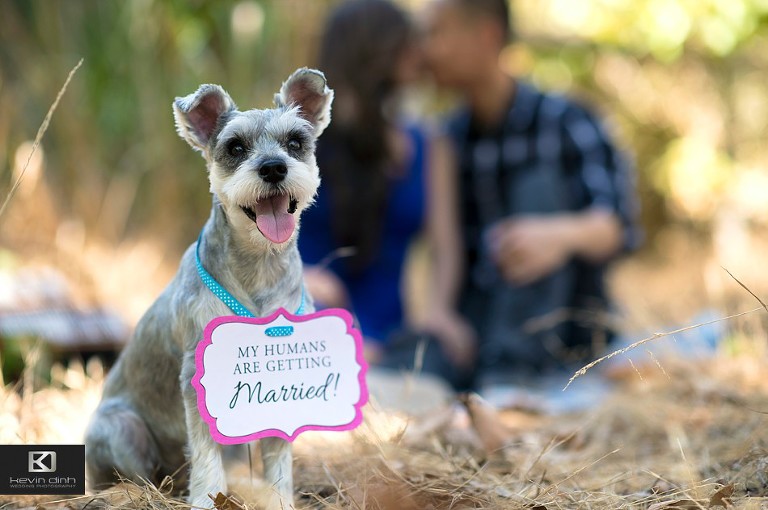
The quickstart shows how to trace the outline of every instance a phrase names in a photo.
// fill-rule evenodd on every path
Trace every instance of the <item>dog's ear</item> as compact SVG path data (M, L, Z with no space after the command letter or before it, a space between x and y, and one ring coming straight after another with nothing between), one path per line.
M196 92L185 97L177 97L173 104L175 121L178 133L184 139L195 149L203 151L217 127L218 121L223 114L235 110L236 106L225 90L218 85L206 84L200 86Z
M328 87L324 74L316 69L301 68L294 72L283 84L279 92L275 96L275 104L279 107L295 105L299 107L299 115L309 121L314 127L315 136L319 136L331 121L331 106L334 95L333 91Z

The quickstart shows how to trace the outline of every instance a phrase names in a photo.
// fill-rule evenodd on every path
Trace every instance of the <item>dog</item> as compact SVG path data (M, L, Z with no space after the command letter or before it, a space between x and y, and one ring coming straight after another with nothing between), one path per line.
M197 243L187 249L173 280L140 320L133 336L106 379L102 399L89 424L85 437L87 470L91 487L99 488L122 479L158 481L182 471L189 461L188 500L193 508L211 508L210 496L227 490L221 450L198 413L196 393L191 383L195 370L195 349L209 320L234 313L201 281L196 265L196 248L206 271L256 316L267 316L281 307L293 311L303 303L305 314L314 311L310 298L305 303L301 261L296 244L300 214L314 199L320 180L314 152L316 139L329 124L333 93L321 71L303 68L292 73L275 96L275 109L239 111L227 92L218 85L202 85L191 95L174 99L173 110L178 134L205 158L214 205ZM278 438L265 438L260 441L265 479L274 489L272 508L293 508L292 456L290 443Z

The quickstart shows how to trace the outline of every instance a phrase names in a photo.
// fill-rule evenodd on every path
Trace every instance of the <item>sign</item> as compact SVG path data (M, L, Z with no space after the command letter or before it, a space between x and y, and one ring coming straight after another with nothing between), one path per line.
M300 433L310 430L351 430L362 422L361 408L369 398L364 376L367 369L360 332L353 327L351 315L345 310L331 309L311 314L298 316L281 309L265 319L230 316L216 318L206 326L203 341L198 344L195 355L196 371L192 383L196 390L198 408L214 439L221 444L239 444L265 437L279 437L292 442Z

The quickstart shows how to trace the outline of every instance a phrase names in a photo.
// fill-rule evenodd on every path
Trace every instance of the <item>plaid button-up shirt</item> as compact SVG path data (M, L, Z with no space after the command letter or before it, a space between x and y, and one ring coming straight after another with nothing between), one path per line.
M600 324L580 317L579 311L608 309L603 280L605 265L573 260L566 267L547 278L525 287L513 287L505 283L489 258L484 238L489 228L502 219L521 214L548 214L597 208L613 211L623 224L623 243L626 251L638 246L641 236L636 224L637 204L634 194L632 169L625 157L615 149L599 122L585 109L562 96L542 93L526 82L518 82L505 119L493 129L481 129L475 125L468 110L459 111L449 124L449 132L459 153L461 210L468 264L462 301L464 310L481 335L481 360L490 366L507 364L548 365L546 361L559 346L571 347L592 343ZM561 316L550 326L534 332L531 324L545 316Z

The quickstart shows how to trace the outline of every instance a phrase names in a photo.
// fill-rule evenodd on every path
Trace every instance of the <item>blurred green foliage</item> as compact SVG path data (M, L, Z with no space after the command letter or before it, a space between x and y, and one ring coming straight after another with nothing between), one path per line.
M222 83L238 103L248 106L270 104L274 92L291 69L313 61L315 42L325 8L325 1L276 0L272 2L112 0L89 0L70 2L43 0L4 0L0 5L0 188L3 195L12 177L15 150L23 141L31 139L70 68L83 56L86 62L66 93L43 144L46 160L46 179L53 191L57 211L65 218L83 220L90 233L116 240L144 228L161 235L173 246L193 239L210 206L203 160L175 134L171 106L173 97L193 92L201 82Z
M582 96L601 111L635 155L639 171L639 186L644 206L644 221L652 241L654 233L670 222L681 222L708 233L722 214L735 215L742 222L765 226L768 222L768 187L754 188L768 177L768 152L765 141L768 124L768 60L768 0L517 0L517 24L522 44L510 53L508 63L514 71L529 75L541 86Z
M768 12L768 2L764 0L592 0L575 2L570 0L555 0L548 2L552 19L575 34L599 44L625 49L636 54L649 54L662 61L672 61L682 56L685 51L691 50L722 57L730 54L757 33L762 19Z
M137 234L161 236L169 248L178 249L193 239L210 205L202 158L176 136L171 113L172 98L192 92L201 82L221 83L242 106L266 106L283 78L296 66L313 64L323 18L334 0L205 1L201 0L86 0L62 2L51 0L1 0L0 15L0 194L12 180L17 147L31 138L70 68L83 56L86 62L68 91L44 140L45 176L59 219L74 218L85 223L89 234L115 241ZM639 184L645 207L644 220L651 234L671 220L707 225L726 207L753 222L767 220L768 191L754 184L766 181L768 101L768 0L515 0L516 26L521 39L504 58L508 67L546 88L567 91L582 97L600 110L634 153L640 169ZM424 0L403 0L411 8L418 9Z

